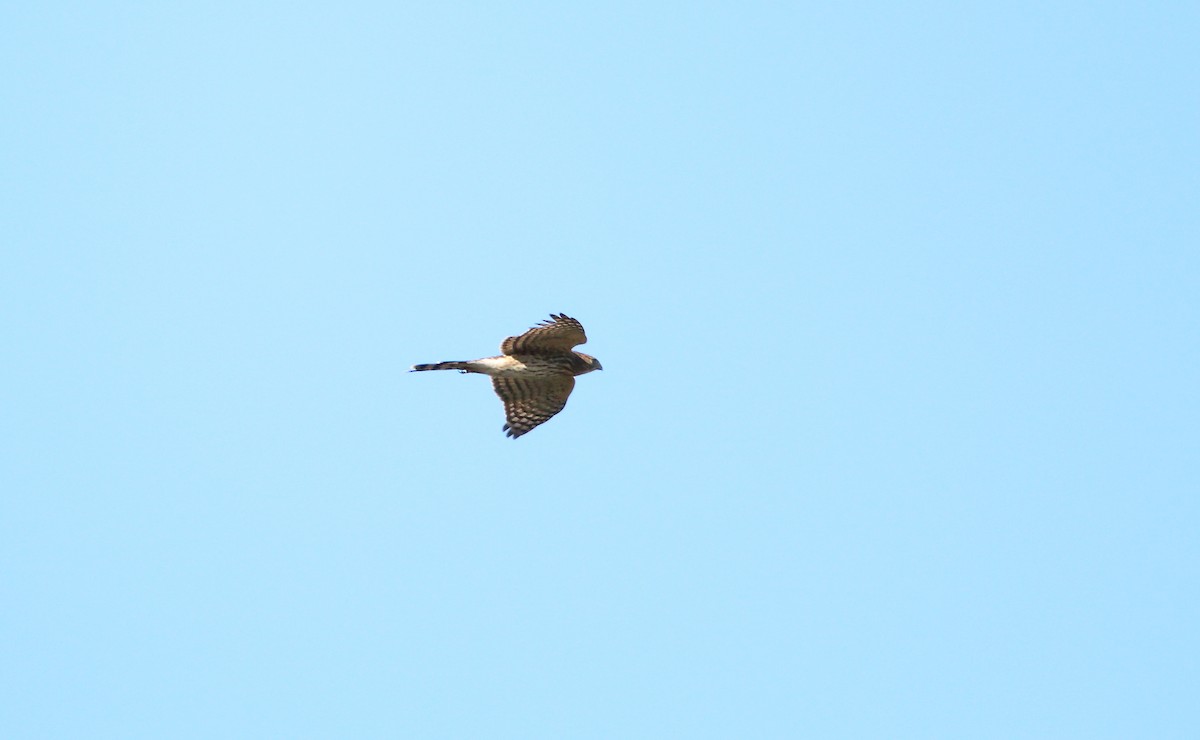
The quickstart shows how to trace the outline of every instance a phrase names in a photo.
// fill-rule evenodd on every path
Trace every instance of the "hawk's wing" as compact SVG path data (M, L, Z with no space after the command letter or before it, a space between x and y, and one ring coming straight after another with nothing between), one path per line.
M550 419L564 408L575 383L573 376L565 375L558 376L522 377L492 377L494 390L504 403L506 419L503 429L509 437L517 438Z
M566 353L574 347L587 341L586 334L580 322L563 314L555 315L551 314L551 320L544 321L520 335L506 338L501 345L501 352L506 355L529 354Z

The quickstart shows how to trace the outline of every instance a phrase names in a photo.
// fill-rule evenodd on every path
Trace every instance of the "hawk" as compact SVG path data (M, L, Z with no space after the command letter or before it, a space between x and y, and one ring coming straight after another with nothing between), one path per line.
M452 361L413 365L410 371L457 370L463 373L479 373L491 376L494 390L504 403L506 420L503 430L510 439L520 437L551 418L564 408L575 383L574 377L603 368L597 358L571 349L587 341L584 329L580 322L563 314L550 314L550 320L545 320L519 336L508 337L501 344L502 355L470 361Z

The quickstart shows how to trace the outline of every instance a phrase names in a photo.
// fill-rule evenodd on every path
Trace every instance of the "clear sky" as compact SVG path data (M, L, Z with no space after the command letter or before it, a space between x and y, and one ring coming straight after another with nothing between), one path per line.
M0 398L0 736L7 738L1200 738L1200 51L1200 7L1193 2L640 3L205 3L6 3L0 13ZM483 357L552 311L580 318L606 371L581 377L566 412L516 442L502 436L502 410L485 377L405 372L412 363Z

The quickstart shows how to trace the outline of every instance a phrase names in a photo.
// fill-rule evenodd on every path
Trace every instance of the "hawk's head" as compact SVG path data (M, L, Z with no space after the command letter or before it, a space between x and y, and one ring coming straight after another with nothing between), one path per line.
M579 352L574 352L576 359L573 363L573 367L574 375L578 376L596 370L603 370L601 363L595 357Z

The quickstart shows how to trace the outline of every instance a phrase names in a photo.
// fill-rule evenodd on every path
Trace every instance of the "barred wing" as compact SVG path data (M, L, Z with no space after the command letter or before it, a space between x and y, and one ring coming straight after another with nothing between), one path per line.
M501 352L506 355L529 354L555 354L568 352L574 347L587 341L584 329L580 322L563 314L551 315L551 319L542 322L519 336L509 337L501 344Z
M505 405L506 424L502 427L508 437L517 438L550 419L564 408L575 383L574 378L569 375L555 376L527 377L492 377L493 388Z

